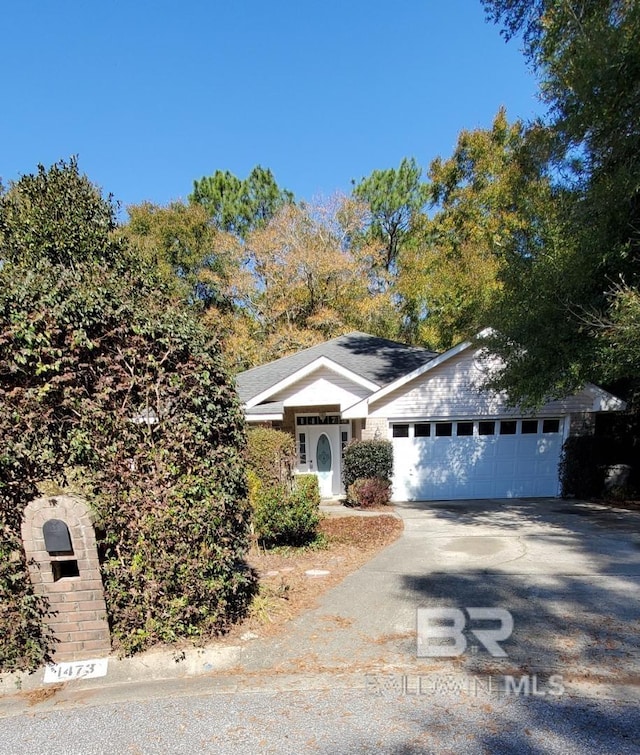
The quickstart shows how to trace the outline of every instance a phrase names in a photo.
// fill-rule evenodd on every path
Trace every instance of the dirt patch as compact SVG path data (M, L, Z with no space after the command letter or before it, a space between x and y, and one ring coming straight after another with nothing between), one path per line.
M53 697L58 691L62 689L63 685L59 684L39 688L34 690L19 693L19 696L26 700L29 705L32 706L43 702Z
M244 636L256 635L263 637L279 633L287 622L303 611L314 606L318 597L368 561L377 553L400 536L403 526L400 519L387 513L377 516L334 516L323 519L320 524L320 530L326 541L326 547L316 548L262 550L252 553L248 560L260 576L260 591L254 600L250 616L231 630L225 637L225 642L235 643ZM306 572L312 570L329 571L326 576L307 576ZM339 626L341 621L340 617L335 617L334 625Z

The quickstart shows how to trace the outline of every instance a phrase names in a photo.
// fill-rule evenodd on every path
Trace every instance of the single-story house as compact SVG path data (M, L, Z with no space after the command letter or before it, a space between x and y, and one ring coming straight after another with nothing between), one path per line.
M548 403L532 415L509 406L505 395L481 389L487 373L497 361L487 357L477 344L467 341L441 354L355 331L239 374L236 386L249 423L267 424L295 435L298 473L317 473L323 498L344 494L341 477L343 448L353 439L389 438L394 449L393 500L429 500L540 497L553 497L559 494L558 465L563 442L570 434L583 433L592 425L596 413L624 409L623 401L591 384L575 395Z

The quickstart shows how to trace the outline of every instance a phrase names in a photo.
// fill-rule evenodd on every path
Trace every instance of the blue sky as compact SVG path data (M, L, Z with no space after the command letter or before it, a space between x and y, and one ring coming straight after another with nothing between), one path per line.
M244 178L256 163L272 169L278 183L303 200L350 189L350 181L370 174L375 169L396 167L404 156L413 156L424 169L435 156L450 156L462 128L487 127L502 104L511 119L543 113L533 75L528 71L517 42L504 43L496 26L485 22L480 0L325 0L313 4L305 0L182 0L101 0L4 0L1 30L4 75L0 121L0 173L3 183L77 153L82 172L125 205L148 200L161 205L189 195L193 180L221 168Z

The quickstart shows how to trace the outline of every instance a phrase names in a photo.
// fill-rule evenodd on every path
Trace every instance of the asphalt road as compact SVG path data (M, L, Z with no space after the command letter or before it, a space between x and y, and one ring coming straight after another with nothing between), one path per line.
M139 664L131 677L69 683L44 700L26 694L0 701L0 753L276 753L301 752L336 753L640 753L640 514L563 501L506 502L502 501L398 506L406 526L403 537L324 596L317 608L301 615L281 638L252 640L233 650L215 671L181 676L171 659ZM466 651L456 657L416 657L416 609L438 607L462 611ZM494 658L470 630L479 627L465 609L485 606L510 612L514 629L500 644L507 655Z
M83 755L115 753L219 753L223 754L288 753L389 753L408 755L415 753L552 753L563 754L608 753L618 755L638 753L640 746L640 716L637 705L606 700L519 698L504 698L480 693L477 697L451 692L431 692L426 680L419 695L416 678L386 675L358 681L326 680L326 687L313 680L309 689L297 679L297 689L287 689L287 685L259 690L226 692L185 691L168 697L84 705L39 713L35 711L0 721L0 752Z

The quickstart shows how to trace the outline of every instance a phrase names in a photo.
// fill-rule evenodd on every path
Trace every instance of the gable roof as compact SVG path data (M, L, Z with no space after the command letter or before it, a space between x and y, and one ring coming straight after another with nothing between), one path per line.
M474 340L469 340L461 343L440 354L435 355L431 360L400 376L395 380L388 383L372 394L353 405L343 412L343 418L357 418L367 415L369 406L375 403L394 391L418 378L449 360L454 359L464 351L470 348L478 348L482 338L491 333L491 329L487 328L478 333ZM582 390L593 398L593 403L589 410L594 412L623 410L627 407L625 402L599 387L589 383Z
M246 404L252 399L291 377L318 360L325 358L368 382L380 387L390 384L406 373L411 372L435 358L437 354L423 348L408 346L397 342L355 331L288 356L238 374L236 378L236 385L241 401Z

